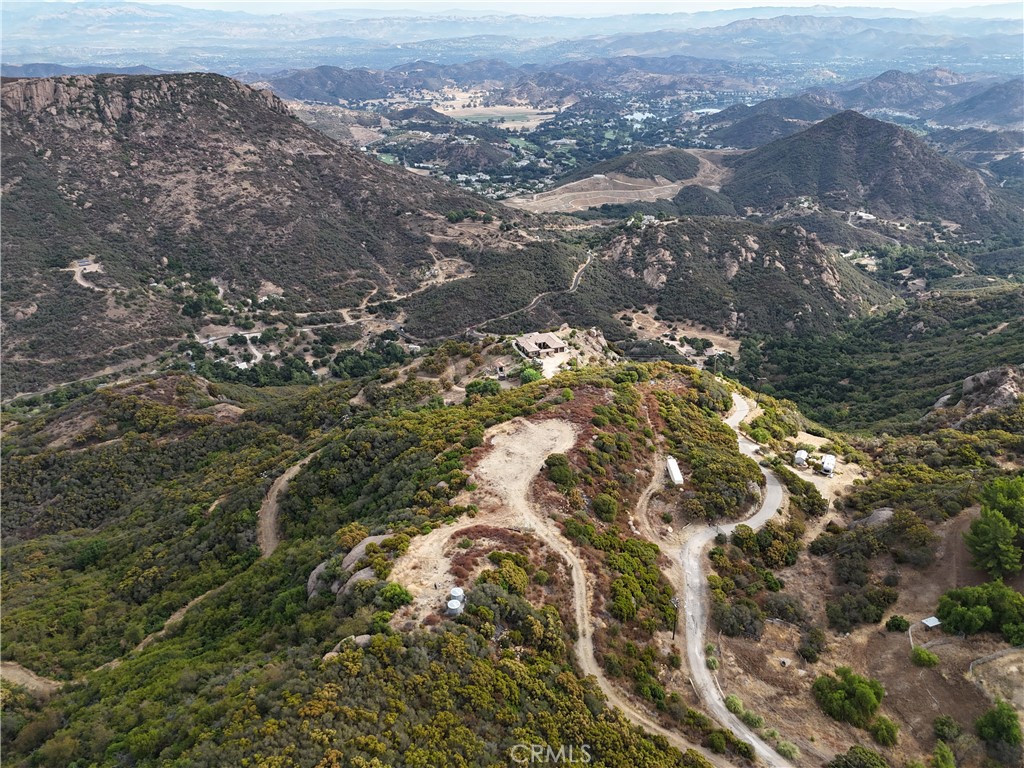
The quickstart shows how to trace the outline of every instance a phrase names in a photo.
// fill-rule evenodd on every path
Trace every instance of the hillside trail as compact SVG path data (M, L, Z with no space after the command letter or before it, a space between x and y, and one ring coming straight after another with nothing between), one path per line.
M280 497L287 488L290 481L304 466L322 451L322 446L291 466L274 481L260 508L257 535L262 558L268 558L280 543L277 525ZM154 641L164 636L170 628L181 621L190 609L222 589L227 584L221 584L194 598L170 615L159 629L146 636L125 656L110 660L96 668L92 672L119 667L128 655L142 651ZM0 677L18 685L22 685L32 692L50 696L64 686L64 682L43 677L14 662L4 660L0 665ZM222 496L209 507L209 513L223 501ZM80 677L73 682L81 682L86 678Z
M508 318L519 313L532 311L542 300L550 296L575 293L579 287L585 270L593 261L593 253L588 251L586 260L575 272L568 288L563 290L549 291L538 294L529 304L496 317L491 317L466 328L466 331L474 331L483 325Z
M44 696L49 696L57 692L64 684L60 681L49 679L37 674L15 662L3 661L0 664L0 677L12 684L22 686L32 693Z
M120 666L129 655L140 652L153 642L162 637L175 625L181 622L188 611L201 602L226 587L226 582L195 597L168 617L160 629L149 634L124 656L113 659L80 676L71 682L76 684L85 682L88 674L107 669L114 669ZM3 661L0 665L0 677L11 683L23 686L32 693L48 697L63 688L65 682L41 676L15 662Z
M278 526L278 520L280 497L286 490L292 478L308 463L322 452L326 446L323 446L305 457L290 467L276 479L269 490L259 510L257 536L262 559L267 558L275 551L280 542Z

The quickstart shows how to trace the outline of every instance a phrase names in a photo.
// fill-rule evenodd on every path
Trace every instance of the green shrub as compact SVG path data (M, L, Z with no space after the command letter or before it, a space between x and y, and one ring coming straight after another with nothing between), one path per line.
M975 729L978 736L985 742L990 745L1006 744L1012 746L1019 746L1022 742L1022 732L1020 722L1013 707L1005 701L997 700L996 705L981 716L975 723Z
M887 621L885 625L886 630L890 632L903 632L908 630L910 626L910 622L904 617L900 615L892 615Z
M932 768L956 768L955 756L949 746L944 741L938 741L932 753L930 764Z
M911 659L914 664L921 667L935 667L939 662L939 658L936 654L921 646L917 646L912 649L911 654Z
M803 634L800 645L797 650L798 654L807 661L811 663L817 662L821 654L826 648L826 637L823 630L818 627L813 627Z
M799 758L800 754L800 750L793 744L787 741L780 741L775 746L775 751L783 757L790 760L795 760Z
M490 396L499 394L501 390L501 384L495 379L478 379L468 383L465 388L467 397L471 395Z
M898 741L899 727L891 720L884 716L880 716L870 725L869 730L875 741L883 746L893 747Z
M761 729L764 725L764 718L751 710L744 710L739 716L741 721L748 726L754 729Z
M402 606L412 602L412 596L402 585L395 583L388 583L378 592L374 601L376 605L387 611L393 611Z
M889 763L878 753L870 749L857 745L850 748L846 753L838 755L826 764L825 768L890 768Z
M709 735L707 739L707 745L710 750L717 754L724 754L727 749L727 741L725 733L719 730L716 730Z
M739 716L744 710L744 709L741 699L732 693L725 698L724 703L729 712Z
M976 587L966 587L950 590L941 597L936 615L943 621L943 631L967 635L985 631L1002 632L1004 638L1012 645L1024 644L1024 595L996 580Z
M834 719L852 724L857 727L866 728L877 711L885 694L883 686L876 680L857 675L849 667L838 667L835 675L825 674L818 677L812 687L815 698L824 712Z
M937 739L948 742L954 742L962 733L962 728L958 722L952 717L948 715L943 715L936 718L933 722L933 730Z
M593 501L593 510L596 516L603 521L608 522L613 522L618 514L619 508L618 501L612 496L605 493L597 495Z
M705 663L708 669L714 671L718 669L720 665L719 661L716 657L708 656Z
M520 382L523 384L528 384L539 380L543 377L541 372L533 368L524 368L520 374Z

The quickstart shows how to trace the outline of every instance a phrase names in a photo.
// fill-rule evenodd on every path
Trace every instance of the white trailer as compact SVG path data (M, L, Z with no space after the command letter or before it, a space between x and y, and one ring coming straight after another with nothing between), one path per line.
M667 459L667 470L670 478L673 484L678 486L684 484L684 479L677 461L674 457L670 456Z
M832 454L824 454L821 462L820 473L831 477L834 472L836 463L836 456Z

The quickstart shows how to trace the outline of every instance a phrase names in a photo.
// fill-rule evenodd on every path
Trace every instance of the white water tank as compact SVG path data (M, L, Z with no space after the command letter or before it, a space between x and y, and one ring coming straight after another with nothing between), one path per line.
M451 588L449 595L449 601L458 601L461 605L465 600L465 595L464 590L460 587L455 587Z
M446 611L449 616L457 616L461 614L463 610L463 604L458 600L453 599L448 601Z

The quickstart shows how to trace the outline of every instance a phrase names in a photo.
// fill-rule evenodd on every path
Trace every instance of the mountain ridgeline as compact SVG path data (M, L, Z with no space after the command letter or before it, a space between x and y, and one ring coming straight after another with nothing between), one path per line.
M877 215L891 218L910 217L947 219L970 228L1003 228L1020 221L1020 214L996 191L987 186L977 172L943 157L912 133L897 126L863 116L847 110L790 137L784 138L731 160L734 176L721 190L737 205L757 209L771 208L798 196L818 197L832 207L842 209L864 207Z
M809 197L844 212L863 207L879 216L939 218L960 224L965 232L1011 231L1020 213L975 172L940 156L909 131L850 112L840 113L789 137L723 161L669 147L633 152L587 169L580 176L603 172L656 183L658 178L686 184L672 199L649 202L639 209L664 219L649 229L597 225L577 234L560 219L532 217L444 183L389 166L336 142L297 120L276 96L216 75L74 76L3 83L4 260L4 372L13 391L30 392L130 363L150 363L196 333L215 343L219 326L285 330L290 326L344 321L354 339L366 329L345 312L386 313L387 327L426 342L478 329L504 333L557 323L602 327L612 340L630 335L615 313L652 304L667 318L694 320L737 333L829 333L847 319L893 302L892 289L840 257L834 246L881 241L879 235L850 227L828 212L793 223L772 221L771 214L794 198ZM826 110L812 99L792 99L764 109L732 110L756 117L793 113L812 121ZM421 109L393 115L397 121L437 120L436 113ZM586 260L585 277L570 294L566 288ZM765 215L759 223L739 219L746 208ZM498 147L451 142L463 151Z

